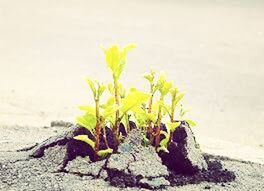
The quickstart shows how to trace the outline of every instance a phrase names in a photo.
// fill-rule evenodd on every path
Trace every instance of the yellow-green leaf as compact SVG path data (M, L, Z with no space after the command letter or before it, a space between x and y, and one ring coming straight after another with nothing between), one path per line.
M163 151L167 153L169 153L169 152L167 148L163 146L157 148L157 152Z
M143 92L136 90L138 91L133 91L128 94L125 98L121 100L122 104L121 111L124 113L128 112L128 111L137 106L147 101L149 97L149 94Z
M95 81L94 81L90 79L86 79L86 81L93 93L94 97L96 97L96 90L95 85Z
M197 125L196 122L192 121L194 120L188 119L186 120L185 121L190 125L188 126L193 127Z
M113 149L109 148L107 149L98 151L97 154L98 156L103 157L107 156L109 154L113 153Z
M91 106L87 105L82 105L78 107L80 108L79 109L87 112L88 113L95 115L95 108Z
M118 45L114 45L107 49L105 48L103 48L106 56L106 61L109 68L111 70L114 77L114 78L119 79L120 76L123 70L126 63L126 56L128 51L136 47L135 46L134 44L129 44L122 48Z
M96 123L96 117L92 114L87 113L83 116L80 116L76 117L76 123L86 128L92 132L94 131Z
M86 135L80 135L73 137L73 138L77 140L82 141L88 144L94 149L95 147L95 142L92 140Z
M166 123L166 125L171 132L174 132L176 128L180 126L181 122L172 122L174 123L168 122L170 123Z

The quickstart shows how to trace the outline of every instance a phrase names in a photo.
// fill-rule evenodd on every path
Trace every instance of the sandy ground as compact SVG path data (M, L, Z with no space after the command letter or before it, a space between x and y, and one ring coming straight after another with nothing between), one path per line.
M136 0L132 1L124 0L70 1L0 0L0 127L2 150L10 150L25 144L29 144L40 141L46 132L33 134L34 130L49 124L51 120L58 119L74 121L74 117L78 112L75 105L88 103L91 95L83 79L88 76L104 81L110 80L110 75L105 67L103 53L99 47L100 43L107 46L113 43L124 44L130 42L138 43L138 48L129 55L127 69L122 78L123 83L130 86L136 85L142 88L146 88L146 83L142 78L142 74L152 68L165 71L170 77L182 90L188 92L184 104L191 109L190 117L196 120L199 125L194 130L203 150L213 153L247 159L257 162L264 163L264 101L262 97L264 90L264 53L264 1L226 1L188 1L182 2L174 0ZM20 137L13 136L18 131Z

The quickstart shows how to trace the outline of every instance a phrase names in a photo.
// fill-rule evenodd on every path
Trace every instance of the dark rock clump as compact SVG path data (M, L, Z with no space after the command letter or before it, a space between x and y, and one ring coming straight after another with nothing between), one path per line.
M224 169L220 161L214 159L210 157L205 157L206 161L208 165L208 170L199 172L190 176L190 175L171 173L169 179L171 185L176 186L181 186L189 184L198 184L202 182L222 183L226 183L229 182L234 181L236 177L234 172Z
M197 145L195 138L192 131L189 126L186 122L182 122L180 126L176 128L172 135L172 139L168 146L168 149L169 153L164 152L160 152L159 154L163 162L169 169L173 171L177 174L181 174L192 175L198 172L202 171L207 170L208 167L206 162L202 154L202 152Z

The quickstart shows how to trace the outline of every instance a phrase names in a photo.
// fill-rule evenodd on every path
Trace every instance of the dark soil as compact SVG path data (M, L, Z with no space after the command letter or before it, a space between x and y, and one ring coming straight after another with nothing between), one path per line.
M192 175L181 174L177 174L173 172L171 172L171 173L168 180L169 180L172 186L181 186L189 184L198 184L202 182L222 183L230 182L234 181L236 177L235 173L226 169L224 169L220 161L215 159L213 159L208 156L206 156L206 161L208 165L208 170L199 172Z

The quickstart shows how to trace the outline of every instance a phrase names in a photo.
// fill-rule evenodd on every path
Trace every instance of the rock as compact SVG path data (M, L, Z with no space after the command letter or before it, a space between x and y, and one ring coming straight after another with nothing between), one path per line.
M44 156L38 160L41 162L42 166L45 166L47 170L48 171L55 172L60 171L62 167L64 162L64 158L66 154L66 146L60 146L56 145L56 146L49 148L47 148L44 152Z
M68 129L67 129L62 133L58 135L51 137L38 145L31 150L29 156L35 158L39 158L43 156L44 154L45 149L50 148L48 147L53 147L57 145L66 145L69 140L73 137L73 134L76 129L76 127L72 127Z
M95 162L90 161L89 157L84 158L82 157L77 157L77 158L69 162L65 169L67 171L71 173L79 174L84 175L89 175L97 178L98 176L99 178L100 173L102 170L106 162L106 160L99 161Z
M129 164L133 162L134 160L134 156L129 153L125 153L121 154L112 154L108 161L107 166L107 168L114 170L120 171L124 171L128 169Z
M62 167L61 165L62 170L65 168L68 162L73 160L74 159L78 156L84 157L89 156L92 161L96 160L95 159L95 154L93 148L89 145L84 142L76 140L72 137L79 135L85 134L86 136L87 134L90 139L95 139L92 135L86 128L77 126L72 126L68 128L67 128L64 132L58 135L51 137L35 147L30 151L29 156L33 158L40 158L44 156L45 150L56 146L65 147L67 151L64 154L64 159Z
M61 120L54 120L56 121L52 121L50 125L52 127L56 127L54 126L61 127L69 127L74 126L74 124L70 122L68 122Z
M193 133L187 123L183 122L182 123L173 133L172 138L172 140L168 146L169 153L160 153L163 163L176 173L190 175L196 173L200 171L207 170L208 167L206 162L203 156L201 151L198 147Z
M158 188L162 188L168 185L170 183L167 181L158 181L165 179L169 174L166 166L163 165L153 146L148 147L144 147L141 143L143 139L141 132L137 129L133 129L128 135L124 142L119 145L118 152L120 153L111 155L106 165L106 169L108 173L111 184L116 186L123 187L129 187L139 186L147 188L151 188L153 187Z
M165 165L162 165L162 162L160 158L157 154L154 147L150 146L151 147L146 147L142 146L132 155L134 155L135 161L130 164L128 168L128 169L133 175L138 176L148 177L149 178L163 176L165 177L169 175L167 168ZM147 168L142 168L142 167L146 167Z

